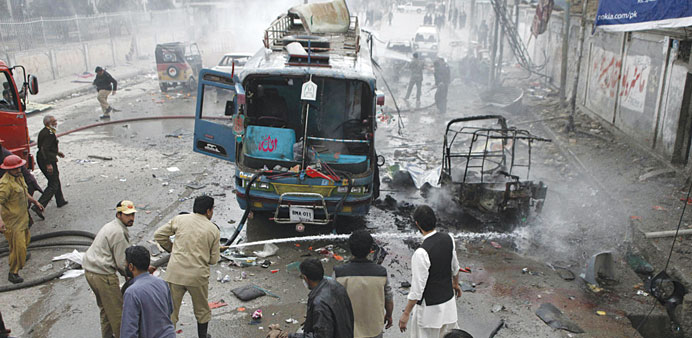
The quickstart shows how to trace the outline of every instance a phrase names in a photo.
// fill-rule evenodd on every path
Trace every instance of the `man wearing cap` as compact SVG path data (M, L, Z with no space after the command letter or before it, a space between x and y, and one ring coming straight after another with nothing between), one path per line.
M165 278L170 287L174 310L171 319L174 325L177 323L182 300L186 292L190 293L193 305L193 309L197 322L198 337L203 338L211 337L207 334L208 324L211 319L211 310L208 304L208 288L210 272L210 265L216 264L220 257L220 233L218 227L210 221L213 215L214 199L209 196L201 196L194 199L193 214L184 214L176 216L167 223L155 231L154 238L166 251L171 253ZM171 242L170 237L175 235L175 241Z
M47 187L39 199L39 202L46 207L54 195L58 209L69 203L64 198L62 191L59 175L58 164L58 157L62 158L66 157L63 153L59 151L57 136L55 135L57 126L57 121L55 117L51 115L47 115L43 117L44 128L39 132L37 144L38 146L37 158L38 166L48 181ZM41 219L45 219L43 213L35 207L31 208Z
M84 255L82 265L85 271L85 277L96 298L97 304L100 310L101 331L103 338L120 337L120 329L123 304L123 300L119 284L118 272L123 276L127 276L127 264L125 250L130 246L128 228L133 226L136 210L132 201L124 200L116 205L116 219L104 225L96 236L92 244Z
M106 119L110 118L110 113L117 110L112 108L107 101L107 97L111 94L115 95L117 90L117 81L106 71L101 67L97 66L95 70L97 74L93 83L98 93L97 98L98 102L100 103L103 114L99 118Z
M43 193L42 189L39 185L36 179L26 166L21 166L21 171L28 188L28 193L33 196L33 193L36 191ZM6 157L12 155L12 152L3 146L4 140L0 138L0 165ZM0 178L6 171L0 168Z
M28 207L29 203L35 204L41 211L44 207L32 197L28 192L28 188L22 175L21 169L27 162L16 155L10 155L5 157L0 168L7 171L0 179L0 232L4 233L10 247L9 264L10 268L8 276L8 280L12 283L22 283L23 279L18 274L19 270L23 268L26 262L27 254L27 250L30 240Z

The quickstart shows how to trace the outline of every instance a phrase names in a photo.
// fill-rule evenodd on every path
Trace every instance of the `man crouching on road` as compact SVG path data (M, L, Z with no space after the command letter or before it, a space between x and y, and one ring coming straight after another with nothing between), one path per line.
M192 299L194 313L196 318L199 338L211 337L208 333L208 324L211 319L211 310L208 304L208 288L210 272L210 265L216 264L220 257L220 232L217 226L210 221L213 215L214 205L214 199L209 196L201 196L194 199L193 214L185 214L174 217L166 224L157 229L153 238L167 251L171 253L165 278L169 285L173 303L173 312L171 319L174 325L177 323L184 293L189 292ZM175 241L171 242L170 236L175 235Z
M326 338L354 338L354 314L347 290L339 283L332 279L323 278L324 269L319 259L309 258L300 263L299 269L303 283L310 291L307 302L307 311L302 333L296 333L288 334L280 330L278 324L269 325L270 331L266 337L270 338Z
M104 225L97 234L92 244L86 252L84 256L82 265L85 271L85 277L96 298L97 304L100 310L101 329L103 338L120 337L120 330L123 305L123 298L119 285L118 272L123 276L128 276L125 250L130 246L128 228L134 225L136 209L133 202L124 200L116 205L116 219Z
M433 210L429 206L423 205L416 208L413 215L416 226L423 236L423 243L413 254L411 267L412 273L411 288L408 297L408 302L399 322L401 332L406 331L409 318L412 312L410 336L416 338L434 338L442 337L448 332L457 327L457 311L455 297L461 297L461 289L458 283L459 265L457 258L454 240L451 235L435 231L436 218Z
M27 162L16 155L10 155L5 157L0 169L6 170L5 174L0 178L0 233L4 233L9 245L10 250L9 259L9 268L8 280L12 283L16 284L24 282L22 278L18 275L19 271L23 268L28 258L27 250L30 240L29 224L30 220L28 209L29 202L35 205L39 210L43 210L43 206L38 202L28 193L28 189L23 177L21 169Z

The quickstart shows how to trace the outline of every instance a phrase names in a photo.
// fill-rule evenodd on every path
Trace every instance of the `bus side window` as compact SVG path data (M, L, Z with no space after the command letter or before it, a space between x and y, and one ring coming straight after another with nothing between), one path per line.
M201 119L210 120L220 124L231 125L230 117L227 111L230 110L230 116L235 112L235 106L234 102L235 96L235 91L224 88L206 85L203 88L203 95Z

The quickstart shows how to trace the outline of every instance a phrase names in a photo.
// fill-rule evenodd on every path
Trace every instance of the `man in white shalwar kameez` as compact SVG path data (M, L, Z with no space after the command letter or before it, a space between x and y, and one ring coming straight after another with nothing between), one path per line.
M423 205L415 209L413 217L417 227L423 236L423 244L413 253L411 266L412 272L411 288L408 297L408 302L399 322L401 332L407 331L409 319L411 315L410 338L441 338L453 329L457 328L457 320L456 297L460 297L462 292L458 282L459 264L457 258L454 240L451 235L437 232L435 228L436 218L432 209L428 206Z

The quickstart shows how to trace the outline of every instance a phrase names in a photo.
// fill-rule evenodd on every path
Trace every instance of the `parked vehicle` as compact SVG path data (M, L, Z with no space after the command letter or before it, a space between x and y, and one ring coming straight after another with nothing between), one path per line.
M425 25L421 25L417 30L415 35L413 39L413 43L417 46L417 52L423 57L436 57L438 53L439 45L439 34L437 29L435 26Z
M33 157L30 152L30 139L27 125L26 110L27 98L28 94L34 95L38 93L38 81L36 77L32 75L27 76L26 71L23 66L17 65L10 67L0 59L0 82L2 90L2 98L0 98L0 137L3 141L3 146L16 155L27 161L28 168L33 169L34 165ZM20 88L15 82L14 72L20 70L22 71L21 78L24 80Z
M211 69L225 72L230 74L234 72L237 74L243 69L246 63L253 55L249 53L229 53L224 55L216 66Z
M505 118L499 115L485 115L454 119L448 123L444 136L443 159L440 181L441 187L450 191L454 201L458 203L464 211L489 224L496 224L509 230L515 226L526 223L537 214L541 212L547 193L547 187L542 181L536 182L530 179L533 144L539 142L550 142L551 140L532 135L529 131L508 127Z
M384 95L376 90L376 79L368 52L362 49L358 18L349 14L344 0L336 0L330 3L341 11L314 15L318 3L297 6L275 20L265 32L264 49L246 63L243 71L233 78L226 72L204 69L200 75L194 137L194 151L235 163L235 192L241 209L270 213L270 219L278 223L296 223L327 224L338 215L363 216L379 193L378 159L374 140L376 104L384 104Z
M412 55L415 50L415 46L413 42L408 40L391 40L387 42L384 52L381 53L377 59L377 62L383 67L388 79L390 78L394 81L398 81L401 75L401 69L407 66L412 59Z
M170 88L177 86L184 86L187 90L194 91L197 86L197 77L199 72L202 68L202 56L196 43L173 42L171 43L158 44L155 49L155 55L157 66L157 72L161 91L165 92Z
M419 1L414 1L408 2L402 5L397 6L397 10L400 12L410 12L421 13L425 10L428 3L428 1L417 0Z

